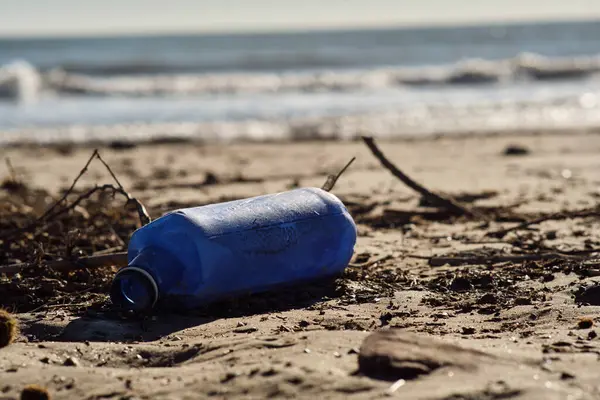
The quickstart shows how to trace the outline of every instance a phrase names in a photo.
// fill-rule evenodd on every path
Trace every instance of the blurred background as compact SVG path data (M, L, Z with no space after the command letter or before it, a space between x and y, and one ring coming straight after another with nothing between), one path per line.
M0 0L0 143L111 140L147 140L168 137L228 140L241 138L259 140L351 137L366 132L380 136L519 131L542 131L600 127L600 0L305 0L301 1L281 0Z

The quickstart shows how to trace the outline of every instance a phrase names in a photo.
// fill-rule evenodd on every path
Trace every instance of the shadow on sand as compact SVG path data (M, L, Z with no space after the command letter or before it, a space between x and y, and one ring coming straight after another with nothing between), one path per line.
M214 303L189 311L184 311L173 302L165 302L150 315L131 315L108 308L100 311L90 310L83 316L71 321L65 326L39 323L26 326L23 333L32 335L40 339L75 342L142 341L154 341L184 329L208 323L218 319L240 317L291 310L313 306L319 302L340 296L340 289L335 279L331 279L263 293L251 295Z

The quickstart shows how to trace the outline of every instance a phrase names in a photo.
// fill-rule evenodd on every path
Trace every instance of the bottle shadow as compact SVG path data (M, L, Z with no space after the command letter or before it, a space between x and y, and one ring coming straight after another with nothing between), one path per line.
M130 314L110 308L98 310L88 310L86 315L69 322L53 340L75 342L106 342L110 341L127 342L136 341L143 342L159 340L164 337L191 327L199 326L223 318L235 318L304 308L316 305L320 302L340 297L341 293L337 279L328 279L256 294L243 296L224 301L214 302L192 310L185 311L174 301L164 301L150 314L142 315Z

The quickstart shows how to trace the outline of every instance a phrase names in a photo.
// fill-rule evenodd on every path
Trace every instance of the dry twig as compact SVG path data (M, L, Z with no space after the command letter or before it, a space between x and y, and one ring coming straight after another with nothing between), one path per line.
M438 207L443 208L455 214L476 217L477 215L472 211L459 204L453 199L436 194L427 189L408 176L397 167L390 161L386 157L377 146L373 138L367 136L363 136L362 139L372 153L380 162L385 168L389 170L392 174L406 185L420 194L430 203Z
M349 263L348 267L359 268L364 268L369 267L383 261L393 258L394 257L390 254L387 254L380 256L362 263Z
M589 259L589 257L556 253L542 253L538 254L513 255L499 256L482 256L464 257L442 256L434 256L430 257L414 255L409 255L410 258L414 258L428 260L429 265L435 267L443 266L447 264L452 266L467 265L479 265L492 264L504 262L515 262L534 261L559 259L570 260L582 260Z
M146 209L142 203L126 191L108 164L103 159L96 148L86 163L74 180L69 188L58 201L55 202L44 214L28 225L22 228L4 232L0 236L3 238L10 237L16 234L28 231L57 217L75 208L83 200L88 198L97 191L104 191L109 190L113 192L113 195L119 194L125 197L127 201L125 205L133 204L136 208L141 224L145 225L152 221ZM82 176L86 173L91 162L97 158L105 166L117 185L106 184L94 187L87 192L82 194L69 205L59 208L63 203L67 203L68 196L72 194L74 188Z
M96 148L86 163L72 183L68 190L64 193L62 197L51 206L43 215L38 218L36 222L40 222L44 220L52 213L54 209L58 207L61 203L66 202L67 198L72 192L75 186L79 180L87 171L89 166L94 159L98 155L98 151Z
M80 195L69 205L46 216L47 221L53 219L73 209L77 206L84 200L89 198L95 193L99 191L111 191L115 194L119 194L125 197L127 201L127 204L134 204L138 213L142 225L145 225L150 222L150 218L143 204L133 197L121 187L117 187L111 184L103 184L95 187Z
M487 233L486 236L501 238L510 232L523 229L528 228L532 225L538 224L547 221L581 217L596 216L600 215L600 209L597 207L580 210L573 211L567 212L561 212L537 218L533 220L524 222L515 226L508 228Z
M323 184L322 189L328 192L331 191L343 173L348 169L351 164L355 161L356 157L352 157L352 159L339 171L337 175L328 175L326 182Z
M11 161L9 157L6 157L5 160L6 165L9 172L11 181L16 183L17 181L18 183L18 179L16 171L13 166Z

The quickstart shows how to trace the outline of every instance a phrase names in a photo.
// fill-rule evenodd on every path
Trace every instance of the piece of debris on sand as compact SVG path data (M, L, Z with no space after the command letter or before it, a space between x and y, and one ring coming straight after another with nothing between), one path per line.
M7 311L3 309L0 309L0 348L6 347L12 343L15 339L18 333L18 323L15 317Z

